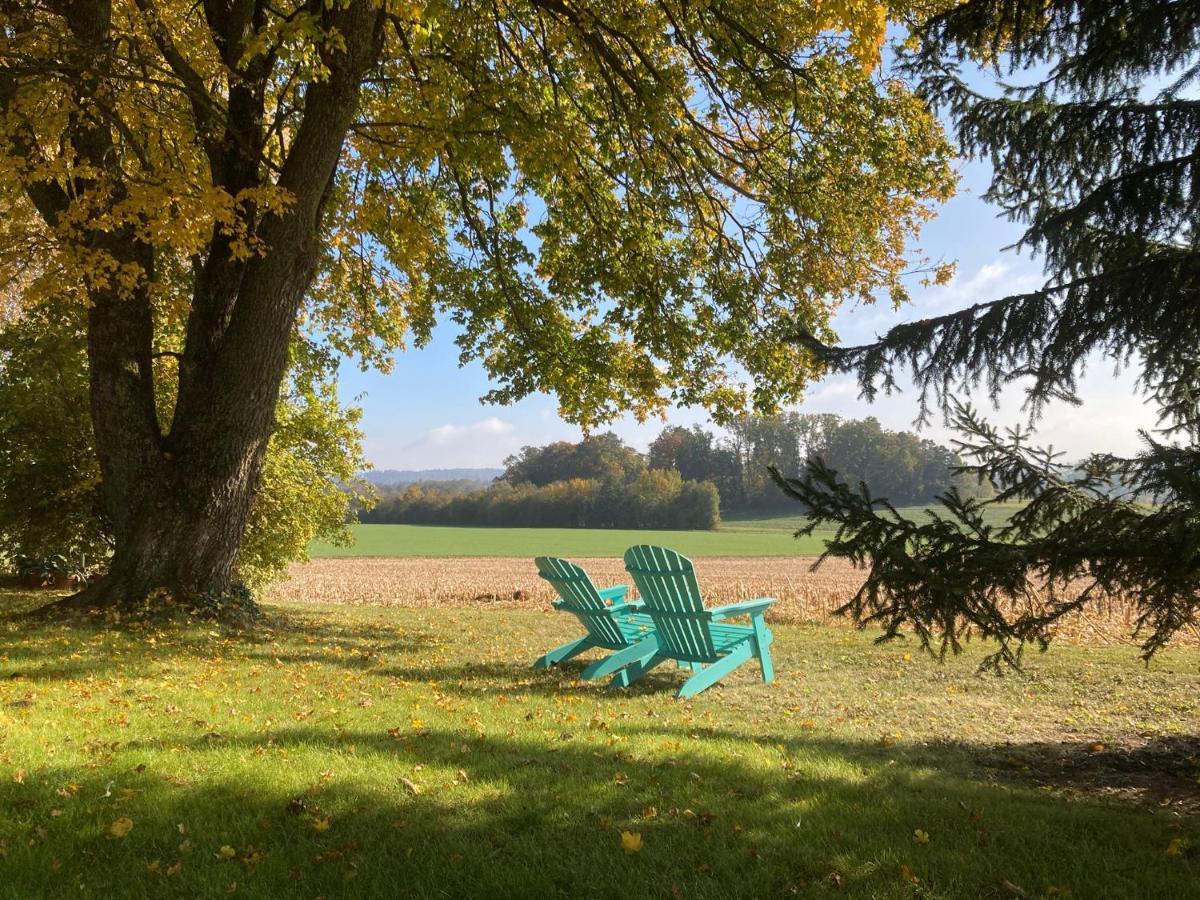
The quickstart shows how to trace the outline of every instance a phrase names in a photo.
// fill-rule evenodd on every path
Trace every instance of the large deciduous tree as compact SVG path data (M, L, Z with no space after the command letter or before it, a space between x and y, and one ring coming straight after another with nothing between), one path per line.
M813 525L835 524L839 531L828 552L870 565L869 578L845 609L863 620L881 621L888 637L911 625L924 644L956 649L964 632L974 631L1001 641L995 660L1015 661L1026 641L1045 647L1061 617L1114 597L1136 603L1144 653L1148 656L1200 617L1200 187L1200 3L1168 0L972 0L928 21L909 64L923 77L921 90L952 117L964 149L995 167L988 198L1026 228L1021 244L1043 258L1049 278L1042 288L896 328L866 347L825 349L823 356L837 369L858 373L866 395L896 384L897 372L911 372L925 411L943 407L964 433L960 448L974 472L999 486L995 500L1026 503L1005 525L997 525L985 505L948 493L943 512L927 521L906 521L868 491L847 485L819 459L784 487L813 510ZM1009 383L1024 384L1034 419L1051 399L1075 401L1079 372L1095 358L1138 368L1142 387L1161 411L1161 433L1143 435L1145 450L1133 459L1097 453L1077 469L1047 450L1036 449L1021 428L1002 433L957 399L976 385L995 396ZM962 78L963 62L982 64L1023 85L992 92L976 90Z
M506 402L538 390L556 393L566 418L593 426L626 409L645 415L681 401L732 414L747 399L762 410L796 397L818 363L788 339L799 327L829 339L829 310L842 298L903 297L907 240L952 185L947 143L925 106L877 63L888 22L924 12L928 0L718 0L702 4L678 0L308 0L6 0L0 3L0 272L32 298L55 290L86 304L91 420L115 546L108 575L73 602L104 605L163 587L180 594L228 589L252 505L296 323L334 348L382 366L408 334L421 343L439 317L456 323L463 358L480 358L498 385L488 399ZM162 378L175 379L174 399L165 412L154 400ZM736 380L742 370L755 380L749 391Z
M107 559L113 544L111 518L106 514L89 408L83 308L53 301L24 311L14 322L0 321L0 567L24 560L43 570L62 565L79 575ZM281 574L292 560L303 559L314 537L348 544L352 537L347 524L353 504L369 506L374 496L356 477L365 465L357 423L362 411L340 405L333 378L337 361L332 353L298 337L289 350L290 361L275 414L275 422L255 492L253 507L234 568L237 579L253 591ZM174 401L175 381L165 372L156 384L160 415ZM224 603L219 595L200 599ZM235 615L246 609L225 606Z

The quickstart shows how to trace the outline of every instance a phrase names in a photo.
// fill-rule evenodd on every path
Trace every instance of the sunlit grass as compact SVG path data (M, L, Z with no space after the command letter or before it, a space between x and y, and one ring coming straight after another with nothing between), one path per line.
M1178 769L1121 784L1115 800L1104 800L1090 767L1145 747L1186 742L1200 720L1196 650L1172 650L1146 669L1130 650L1063 647L1032 660L1027 674L999 679L974 674L982 647L941 667L905 645L874 646L867 635L836 628L776 627L778 683L764 686L750 665L690 704L671 699L682 674L664 669L630 692L577 682L578 664L544 673L527 667L537 654L574 634L571 619L551 612L270 607L266 627L246 635L199 624L165 632L0 623L0 896L200 896L641 897L811 896L976 898L1013 896L1005 881L1035 897L1185 897L1196 888L1200 825L1185 810L1199 770ZM622 850L622 832L642 839L637 853Z

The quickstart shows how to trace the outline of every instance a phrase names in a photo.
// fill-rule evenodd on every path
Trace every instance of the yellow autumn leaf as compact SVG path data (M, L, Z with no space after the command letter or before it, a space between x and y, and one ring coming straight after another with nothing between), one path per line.
M108 833L112 836L118 838L122 838L128 835L134 826L133 820L128 817L120 817L112 822L108 828Z
M223 845L218 852L218 857L225 859L232 859L237 855L235 849L229 845Z
M328 831L331 825L330 819L325 817L314 817L311 821L311 826L315 831L320 832Z
M900 869L900 876L902 880L911 884L915 884L919 883L919 879L907 864L901 864Z
M640 852L643 846L643 839L641 834L626 831L622 831L621 836L621 846L624 851L629 854Z
M1174 857L1182 855L1182 841L1178 836L1169 841L1166 851L1166 855Z
M914 830L914 840L920 843L925 844L929 843L929 834L923 830L919 828Z

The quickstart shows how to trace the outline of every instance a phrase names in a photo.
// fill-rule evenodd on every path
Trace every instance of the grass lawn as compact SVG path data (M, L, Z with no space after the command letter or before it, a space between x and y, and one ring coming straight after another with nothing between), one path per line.
M336 547L318 540L309 550L314 558L343 556L392 557L402 556L463 557L532 557L542 555L573 557L620 557L629 546L640 543L654 543L672 547L689 556L757 556L810 555L822 553L825 538L817 536L797 541L786 529L731 531L686 531L472 527L361 524L353 526L356 541L351 547Z
M462 556L527 557L554 555L573 557L620 557L628 547L639 542L670 546L689 556L770 556L819 555L832 531L820 531L811 536L797 540L793 533L805 523L801 515L728 520L717 531L684 531L469 527L400 525L354 525L355 543L350 547L338 547L318 541L309 549L315 558L330 557ZM925 507L902 508L903 513L914 517L924 515ZM997 509L994 513L997 522L1007 516L1005 510Z
M942 666L902 645L874 646L869 636L842 628L776 627L777 683L763 686L751 665L689 704L672 699L681 673L662 670L628 692L577 681L582 662L544 673L527 667L538 653L575 635L570 619L552 612L272 606L262 629L244 634L202 625L163 632L146 629L105 630L0 620L0 897L604 897L1113 898L1195 898L1200 880L1200 831L1195 764L1200 654L1179 648L1144 668L1131 650L1060 647L1031 661L1027 674L1000 679L974 675L980 649ZM0 609L18 606L18 595L5 595Z

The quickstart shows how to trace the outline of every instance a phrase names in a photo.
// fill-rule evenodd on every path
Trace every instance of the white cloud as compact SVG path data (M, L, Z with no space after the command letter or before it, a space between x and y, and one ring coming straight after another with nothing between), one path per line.
M834 327L844 343L858 343L871 340L897 324L943 314L975 304L1034 289L1042 285L1043 279L1035 266L1027 260L996 259L981 266L969 275L959 272L945 285L927 287L914 292L912 303L898 310L885 303L845 307L835 316Z
M516 430L516 426L493 416L475 423L463 425L449 423L430 430L420 439L409 446L431 445L436 446L453 446L469 440L495 438L510 434Z
M1137 430L1155 428L1155 410L1136 389L1134 371L1114 373L1111 363L1092 357L1078 385L1082 406L1052 402L1036 424L1035 443L1052 445L1072 461L1094 451L1134 453L1140 446ZM968 274L959 273L947 285L928 288L916 293L912 304L898 311L883 306L851 308L839 314L834 325L846 345L870 340L899 323L943 314L978 303L1038 288L1044 281L1034 262L1016 256L987 262ZM809 413L830 412L853 418L877 417L887 428L911 430L917 411L917 394L903 371L898 376L900 392L887 395L880 393L873 404L860 400L858 382L850 376L834 376L812 385L798 411ZM1027 425L1022 381L1003 391L996 409L981 391L969 399L997 426ZM945 443L954 435L943 426L937 413L924 435Z
M430 429L404 444L389 436L367 441L365 451L377 468L423 469L430 468L491 467L499 465L502 460L527 442L512 423L494 416L466 424L448 423Z
M1079 382L1080 407L1058 401L1050 403L1036 424L1033 443L1063 451L1067 461L1074 461L1092 452L1103 451L1125 454L1135 453L1140 447L1139 429L1152 430L1156 427L1156 410L1136 389L1133 371L1115 373L1101 362L1092 359L1092 364ZM873 404L860 399L857 381L848 376L835 376L811 387L804 402L796 409L803 413L834 413L847 418L875 417L886 427L897 430L912 430L917 412L917 393L906 376L898 379L901 390L890 395L880 392ZM996 408L982 392L971 398L986 418L999 427L1028 424L1028 412L1023 407L1025 396L1019 382L1002 392ZM955 434L945 427L940 413L935 410L930 424L921 434L941 443L948 443Z
M918 299L915 305L923 313L936 312L940 313L949 312L969 305L1035 289L1043 284L1043 277L1030 265L1016 266L1009 260L998 259L983 265L967 278L958 272L947 285L927 288Z

